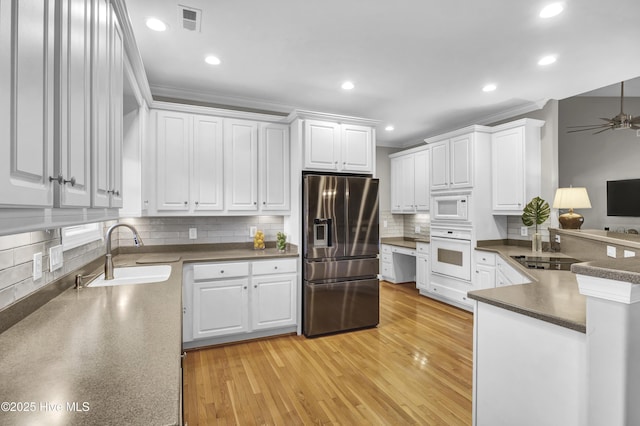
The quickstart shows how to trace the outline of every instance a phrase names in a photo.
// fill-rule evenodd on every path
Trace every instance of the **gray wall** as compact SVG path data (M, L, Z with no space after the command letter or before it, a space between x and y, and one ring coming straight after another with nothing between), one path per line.
M578 187L586 186L593 209L576 210L585 217L584 229L603 229L606 225L613 231L621 231L631 228L640 229L640 218L606 217L606 181L610 180L640 178L640 139L634 130L608 130L596 136L590 131L574 133L567 133L567 126L605 123L600 118L614 117L620 110L620 98L573 97L559 102L559 174L561 187L572 185ZM640 98L625 98L624 112L634 115L640 115Z
M403 215L392 215L390 211L391 210L390 191L390 162L389 155L402 150L402 149L387 147L376 147L376 177L379 178L379 187L380 231L380 237L390 237L403 236L404 232L404 220Z

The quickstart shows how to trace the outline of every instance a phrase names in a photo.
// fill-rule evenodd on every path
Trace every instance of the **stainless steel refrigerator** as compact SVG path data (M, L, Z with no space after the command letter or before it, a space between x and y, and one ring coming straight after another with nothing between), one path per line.
M378 210L378 178L308 174L303 176L303 278L303 333L308 337L375 326L379 323L379 282L377 276L379 263L377 258L379 245Z

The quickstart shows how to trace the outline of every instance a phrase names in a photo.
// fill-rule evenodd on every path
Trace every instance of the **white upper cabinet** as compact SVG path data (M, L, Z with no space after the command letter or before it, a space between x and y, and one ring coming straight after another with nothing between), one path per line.
M259 139L259 162L260 208L264 211L286 211L290 209L290 155L289 126L269 123L261 123Z
M473 134L466 134L449 139L435 142L430 145L431 149L431 191L471 188L473 185L473 163L472 159L473 139Z
M372 170L372 163L373 159L372 150L376 148L372 145L372 131L370 127L344 124L341 127L341 171L346 172L353 172L370 173Z
M340 156L340 125L336 123L327 122L312 120L306 120L304 125L305 153L305 168L310 169L336 171L339 170Z
M430 204L429 175L429 149L425 147L418 150L413 149L403 153L393 154L391 158L391 203L393 213L417 213L428 212Z
M306 119L304 123L304 169L309 170L315 170L354 173L373 173L373 168L375 144L374 133L371 127L352 124L341 124L325 121Z
M220 211L224 208L223 197L223 120L216 117L193 115L185 113L161 110L156 112L156 130L155 173L153 179L156 185L156 196L155 209L159 212L191 212Z
M121 28L109 0L95 0L93 14L93 48L92 73L93 77L92 98L92 165L92 207L122 207L122 128L123 70L123 41Z
M491 137L492 155L492 205L494 214L513 215L520 215L526 204L533 198L540 195L541 187L541 164L540 127L545 124L541 120L523 119L497 127Z
M289 125L192 113L191 111L209 112L209 109L187 107L174 104L162 103L162 109L152 110L152 118L155 143L149 144L149 151L144 159L149 171L145 174L147 215L214 214L232 214L287 213L290 209L290 152Z
M257 183L258 172L257 168L258 160L258 137L257 122L230 119L225 121L224 137L225 141L225 187L227 210L232 211L258 211L258 188Z
M189 197L190 188L191 124L191 118L188 114L163 111L158 111L156 118L157 131L155 159L155 173L154 180L156 184L156 201L155 206L158 211L189 211L191 207Z
M0 94L0 133L2 141L0 145L0 203L5 206L51 207L53 203L53 185L48 178L56 174L53 165L54 127L54 30L55 4L53 0L34 2L11 0L1 0L0 5Z
M223 172L224 159L223 154L223 120L217 117L203 116L193 116L193 140L192 169L193 177L191 181L191 208L195 211L220 211L224 209Z
M91 147L91 34L91 4L82 0L62 0L59 5L59 22L58 33L59 41L56 54L58 71L56 86L55 174L60 176L60 182L54 185L55 207L89 207L91 203L91 163L90 159Z

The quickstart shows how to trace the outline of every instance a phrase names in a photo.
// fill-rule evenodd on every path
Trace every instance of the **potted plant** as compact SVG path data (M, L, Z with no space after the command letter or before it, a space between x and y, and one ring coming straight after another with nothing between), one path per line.
M284 253L286 249L286 236L287 235L282 232L278 232L277 235L276 246L279 252Z
M532 236L532 250L535 252L542 252L542 237L538 230L538 226L545 222L549 218L550 212L550 207L547 202L539 197L535 197L527 204L523 210L522 219L523 224L527 226L531 226L535 225L535 232Z

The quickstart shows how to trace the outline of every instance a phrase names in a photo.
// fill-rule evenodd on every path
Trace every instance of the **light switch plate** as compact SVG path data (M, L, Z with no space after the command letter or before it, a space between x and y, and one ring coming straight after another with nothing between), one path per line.
M421 232L421 228L420 225L416 225L415 228L415 233L419 233Z
M612 246L607 246L607 256L614 258L618 257L617 256L617 252L616 247Z
M50 266L49 270L52 272L62 267L64 262L63 257L63 245L57 245L49 249L49 260Z
M528 236L528 227L524 226L521 226L520 229L520 235L523 236Z
M39 279L42 278L42 263L43 259L42 252L40 252L33 255L33 279L34 281Z
M257 227L255 226L250 226L250 237L254 237L257 231Z
M197 228L189 228L189 239L197 239Z

